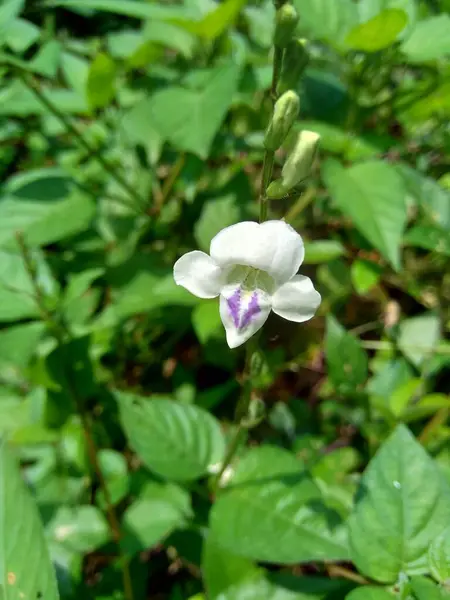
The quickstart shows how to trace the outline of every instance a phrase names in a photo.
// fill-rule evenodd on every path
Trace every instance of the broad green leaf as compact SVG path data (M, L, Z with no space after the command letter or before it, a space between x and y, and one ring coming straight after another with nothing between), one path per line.
M89 69L86 85L86 95L90 106L94 109L104 108L112 101L115 95L116 87L116 81L117 71L115 62L105 53L99 53L92 62Z
M55 78L60 64L61 48L61 43L57 40L52 39L44 44L30 62L30 67L35 72L44 75L49 78Z
M22 479L18 465L5 441L0 441L0 587L3 591L3 600L20 600L24 598L40 598L47 600L58 600L59 596L55 577L36 504Z
M373 586L365 586L357 588L351 592L346 596L345 600L394 600L394 596L386 590L382 588Z
M20 369L26 367L35 351L39 341L43 336L46 327L44 323L40 322L29 322L31 323L19 324L0 330L0 366L8 365L12 367Z
M136 50L130 58L130 63L134 66L139 66L139 61L145 59L145 52L152 54L148 44L171 48L179 52L187 58L192 58L196 47L196 39L194 35L173 23L160 20L151 19L146 24L143 31L143 38L147 45L147 49L143 46Z
M408 59L413 62L426 62L442 58L450 54L450 16L446 13L430 17L417 23L410 36L404 42L401 47L402 50Z
M206 474L211 466L221 461L224 453L224 439L218 423L210 414L196 406L178 403L170 400L158 399L147 399L135 395L116 391L115 395L119 405L121 420L130 444L148 468L164 478L179 481L187 481L196 479Z
M345 255L345 248L339 241L331 240L313 240L315 241L305 242L305 257L304 264L319 264L327 262L339 257Z
M399 348L404 354L416 367L420 367L426 359L430 357L434 349L439 342L441 325L439 317L435 314L431 313L426 313L419 316L403 320L400 324L397 344Z
M163 139L171 142L176 149L193 152L203 159L208 157L214 137L219 129L231 103L234 94L236 90L239 76L239 70L234 63L214 68L199 89L191 89L175 86L156 92L152 97L149 104L149 117L157 131Z
M400 573L417 574L428 572L427 553L429 544L448 524L450 517L450 493L437 466L404 425L399 425L370 462L363 476L354 511L350 518L350 543L352 560L363 574L377 581L388 583L396 581Z
M359 24L350 31L345 40L346 45L355 50L359 50L367 52L377 52L392 45L406 25L408 21L406 13L402 10L396 9L386 9L366 22Z
M136 500L128 507L123 516L122 525L124 532L123 538L121 543L127 554L131 555L152 547L159 543L173 531L177 528L184 528L192 517L192 512L189 493L174 484L165 484L154 482L149 482Z
M88 505L81 505L73 507L61 506L46 528L47 535L52 542L59 544L64 547L66 551L77 553L86 553L91 552L102 546L110 540L110 530L105 517L97 507Z
M406 192L402 179L394 168L381 161L368 161L345 169L336 161L329 160L324 165L322 175L333 199L344 214L350 217L359 230L391 263L396 270L400 269L400 248L406 220Z
M110 12L134 18L143 19L161 19L184 18L188 13L184 7L174 6L166 6L156 3L147 3L136 0L47 0L46 6L58 6L66 8L83 9L92 9L100 11Z
M4 0L0 9L0 43L2 43L8 33L10 26L22 10L25 4L25 0Z
M374 262L363 259L358 259L352 263L351 272L352 282L356 291L360 294L365 294L371 290L379 281L381 277L382 271L381 267Z
M428 552L428 564L430 572L434 579L440 583L450 583L450 527L447 527L443 532L434 539L430 545Z
M189 21L179 20L175 22L184 27L189 31L209 41L213 40L220 36L236 19L241 9L247 0L224 0L223 2L210 12L209 12L199 21Z
M15 18L9 25L5 37L5 42L14 52L21 53L26 51L40 36L40 29L35 25L29 21L21 18Z
M209 339L224 338L222 321L220 317L219 308L217 301L213 300L210 302L202 302L195 307L192 313L192 322L194 330L200 342L204 345Z
M436 225L417 225L408 231L404 238L405 244L417 247L448 256L450 256L450 231L447 231Z
M19 174L9 180L4 188L4 197L0 202L0 247L16 247L16 233L21 232L29 245L44 245L58 241L86 229L89 225L94 215L95 205L92 199L75 188L73 181L69 178L58 168L50 168L29 171L23 174Z
M300 16L301 21L314 37L326 41L334 46L342 46L343 41L347 33L358 22L357 7L355 3L350 0L340 0L338 3L334 0L294 0L294 4Z
M329 376L332 383L337 389L344 391L353 391L359 386L365 383L368 376L368 357L357 338L350 333L346 331L331 314L327 319L327 324L325 346L325 350Z
M449 592L443 588L438 587L434 582L427 578L422 576L411 577L411 586L415 600L448 600L450 596Z
M418 13L418 9L416 0L360 0L358 3L358 10L361 24L375 17L383 11L390 9L395 9L405 11L409 22L399 37L404 38L414 27L417 20Z
M347 556L346 533L338 515L324 505L319 488L302 469L301 465L293 455L279 448L268 446L262 446L248 452L238 465L231 485L220 494L213 507L210 518L212 534L217 543L232 552L254 560L277 563L291 564L316 560L344 560Z
M204 203L200 217L194 227L194 235L199 246L202 250L209 251L210 244L213 237L225 227L235 224L240 220L241 211L236 201L236 196L231 194L220 198L216 198Z
M109 449L103 449L98 452L98 458L99 464L109 495L110 503L117 504L124 499L128 492L129 488L128 465L124 455L117 451ZM107 508L103 489L98 489L96 501L103 509Z
M34 318L40 316L39 310L34 297L34 289L31 282L29 274L25 268L22 256L17 253L17 251L0 250L0 322L5 321L12 321L27 318ZM39 280L44 290L50 294L55 294L56 290L56 284L41 254L36 252L33 256L35 261Z
M31 115L50 115L49 110L24 83L17 79L7 87L3 88L0 92L0 115L15 116L19 116L23 117ZM49 86L41 85L40 89L44 96L48 99L64 113L71 114L87 114L87 106L85 100L79 94L71 90L54 88Z

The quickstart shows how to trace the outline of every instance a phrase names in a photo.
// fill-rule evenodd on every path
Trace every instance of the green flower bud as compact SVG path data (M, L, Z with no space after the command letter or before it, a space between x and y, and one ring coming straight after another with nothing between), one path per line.
M299 133L295 146L288 157L282 169L282 184L285 189L290 190L302 181L309 175L317 152L318 144L320 137L317 133L309 131L303 131Z
M288 44L284 52L280 76L277 87L277 94L280 95L288 90L296 88L301 76L309 61L309 55L306 47L307 45L306 40L299 39L295 39Z
M274 44L276 47L283 48L287 46L293 35L299 19L298 15L294 7L290 4L284 4L276 11L276 23L274 35Z
M278 149L284 141L291 128L298 116L300 107L300 101L298 95L292 91L287 91L275 103L273 114L265 135L264 144L266 149L274 151Z
M282 179L278 179L271 182L266 191L266 194L269 199L279 199L283 197L288 193L289 189L284 186Z

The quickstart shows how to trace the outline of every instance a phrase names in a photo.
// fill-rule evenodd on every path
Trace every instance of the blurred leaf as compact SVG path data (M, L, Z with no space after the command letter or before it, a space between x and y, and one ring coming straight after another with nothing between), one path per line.
M402 44L401 49L410 61L417 62L430 61L442 58L450 53L450 16L446 14L440 14L423 20L417 23L411 34Z
M57 6L67 8L74 8L91 9L119 14L134 18L143 19L168 19L185 16L187 11L183 7L177 6L166 6L156 3L145 3L138 0L47 0L46 6Z
M443 588L439 588L434 582L429 579L425 577L411 577L411 586L415 596L416 600L444 600L449 598L448 590L446 592Z
M399 34L404 28L408 21L406 13L402 10L396 9L386 9L366 22L359 24L350 31L345 40L346 45L355 50L360 50L366 52L377 52L392 45L396 40Z
M25 4L25 0L4 0L0 9L0 43L3 42L9 30L11 24L19 14L22 10Z
M351 270L352 282L358 294L365 294L378 284L382 274L382 268L374 262L362 259L352 262Z
M347 557L346 534L338 515L323 504L319 488L302 470L301 465L293 455L279 448L268 446L262 446L248 452L238 465L231 485L221 493L211 512L211 529L215 540L228 551L259 561L292 564L317 560L343 560Z
M445 486L440 472L435 464L405 426L399 425L370 462L363 476L354 512L350 519L350 539L352 560L363 574L375 580L387 583L396 581L400 573L417 574L427 572L427 552L429 544L450 521L450 491Z
M319 264L327 262L344 255L346 251L344 246L339 241L331 240L313 240L315 241L305 242L305 257L304 264Z
M428 562L429 570L436 581L445 584L450 582L450 526L446 529L433 540L429 547L428 554Z
M402 236L406 221L405 191L402 180L393 167L381 161L370 161L345 169L336 161L328 160L323 167L323 177L333 199L341 210L352 219L357 228L391 263L397 271L400 267L400 248Z
M56 168L49 168L29 171L15 176L8 181L4 189L5 196L0 202L0 246L16 246L15 234L20 231L29 245L45 245L65 238L87 228L94 216L95 206L91 198L82 193L75 188L73 181Z
M86 93L89 104L93 109L103 108L111 102L115 95L115 89L117 72L115 63L106 53L98 53L89 68L86 85Z
M448 395L437 393L432 393L424 396L412 405L407 407L402 414L402 420L407 423L415 421L434 414L441 409L446 408L450 408L450 398Z
M421 248L447 256L450 256L450 231L447 231L435 225L417 225L410 229L405 236L405 244Z
M100 467L105 483L109 495L109 499L112 504L117 504L125 498L128 492L129 486L128 467L126 459L121 453L110 449L103 449L98 452L98 459ZM107 506L105 498L104 490L100 488L97 493L97 501L101 507L105 510Z
M199 21L191 21L177 20L177 24L181 25L191 32L209 41L216 39L235 21L241 9L247 0L225 0L215 8L209 12Z
M408 18L408 25L403 33L401 37L408 31L413 28L417 19L418 9L416 0L362 0L357 4L361 22L365 22L379 14L381 12L388 9L398 9L404 11Z
M159 543L175 529L184 527L193 516L188 492L173 484L165 484L150 482L145 487L139 498L128 507L123 516L124 536L121 543L125 551L131 555L152 547Z
M192 321L194 330L200 342L204 344L210 339L214 339L220 337L224 338L222 321L220 317L219 308L217 301L199 303L192 312Z
M327 324L325 346L325 350L329 376L333 384L336 388L341 390L352 391L361 385L365 383L368 376L368 359L365 351L358 340L350 333L346 331L332 315L328 315Z
M178 403L170 400L142 398L138 396L117 391L115 395L119 405L121 420L130 444L148 468L164 478L180 481L187 481L196 479L207 473L209 468L222 460L224 451L224 439L218 423L210 414L197 406Z
M30 63L30 67L33 71L53 79L56 75L60 64L61 48L61 43L57 40L50 40L41 47Z
M239 70L233 63L213 69L201 89L195 90L173 86L155 93L150 100L150 118L161 137L174 145L176 149L193 152L201 158L205 159L209 154L213 140L221 124L230 105L238 84Z
M200 217L196 223L194 229L194 234L197 242L200 248L205 251L209 251L210 243L213 237L225 227L235 224L240 220L241 211L236 202L235 194L231 194L220 198L216 198L204 203L202 209Z
M22 257L18 254L14 252L0 250L0 321L12 321L27 318L32 318L40 316L39 310L34 297L34 290L28 273L25 268ZM49 270L40 253L34 253L35 260L39 279L41 284L49 294L54 294L56 285Z
M403 320L400 324L397 344L399 348L404 354L416 367L420 367L425 360L429 358L439 341L441 326L439 317L432 313L426 313L422 315Z
M47 534L53 542L61 545L68 551L76 553L84 553L91 552L104 545L110 538L110 534L108 524L105 518L99 509L93 506L86 506L66 507L62 506L58 510L56 514L47 527Z
M364 586L355 589L346 596L345 600L393 600L394 596L386 590L379 587L371 586Z
M9 23L7 31L5 35L5 42L14 52L19 53L25 52L40 36L40 29L33 23L27 20L21 18L17 18Z
M46 328L45 324L41 322L30 322L28 323L15 325L8 328L0 330L0 366L9 365L18 368L24 368L28 364L36 349L38 342L42 337Z
M294 4L301 18L301 21L307 29L311 32L312 36L328 42L333 46L341 46L344 39L347 33L358 21L356 4L349 0L340 0L338 4L333 0L294 0Z
M59 596L55 578L36 505L22 480L19 468L12 454L5 441L0 441L0 569L4 600L17 600L22 597L27 598L42 598L46 600L58 600ZM25 550L27 559L23 560Z
M196 45L196 40L194 36L175 24L169 22L159 21L152 19L147 22L143 31L143 37L146 44L158 44L175 50L179 52L186 58L192 58L194 54ZM143 45L140 49L135 51L130 59L131 64L138 66L139 53L142 57Z

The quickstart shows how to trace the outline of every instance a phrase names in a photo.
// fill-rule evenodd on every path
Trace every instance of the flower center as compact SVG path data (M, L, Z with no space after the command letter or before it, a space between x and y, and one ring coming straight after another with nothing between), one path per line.
M267 306L269 299L275 288L275 282L266 272L246 266L237 265L232 268L228 274L223 292L232 321L237 330L241 331L247 328L261 312L261 307Z

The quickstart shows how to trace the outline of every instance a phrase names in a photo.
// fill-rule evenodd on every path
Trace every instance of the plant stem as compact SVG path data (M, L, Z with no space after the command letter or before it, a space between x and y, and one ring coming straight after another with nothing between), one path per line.
M326 567L327 572L330 577L341 577L359 584L362 585L366 585L370 583L369 581L360 575L344 567L337 565L332 565L328 564Z
M73 371L66 366L70 364L70 360L66 355L66 340L70 340L70 332L63 322L53 317L46 304L45 294L39 284L36 266L29 250L21 233L17 233L16 238L23 261L34 291L34 297L42 317L48 328L54 335L57 342L57 346L62 358L64 376L67 387L66 391L71 399L73 405L80 418L85 439L89 460L104 495L108 519L113 539L117 545L120 559L124 590L125 600L133 600L133 591L128 558L122 551L120 543L121 539L121 532L120 523L116 513L106 481L102 472L98 458L98 453L88 413L85 408L83 399L79 395L73 377Z
M40 89L37 83L33 80L21 70L16 69L18 76L30 91L32 91L39 100L64 126L68 132L76 138L81 146L94 158L98 161L103 168L127 193L133 201L129 203L124 200L121 201L127 206L132 209L138 214L144 212L145 201L111 163L89 142L71 121Z
M259 222L263 222L267 219L268 209L268 199L266 193L267 188L271 180L275 157L275 152L271 150L266 149L264 154L262 170L261 187L259 198L260 212ZM270 94L272 105L272 111L277 98L277 94L276 90L278 81L280 74L283 51L278 47L274 47L272 78Z
M298 197L296 201L289 210L285 217L285 219L288 223L292 223L297 216L312 202L315 197L316 191L315 187L309 187L303 194Z

